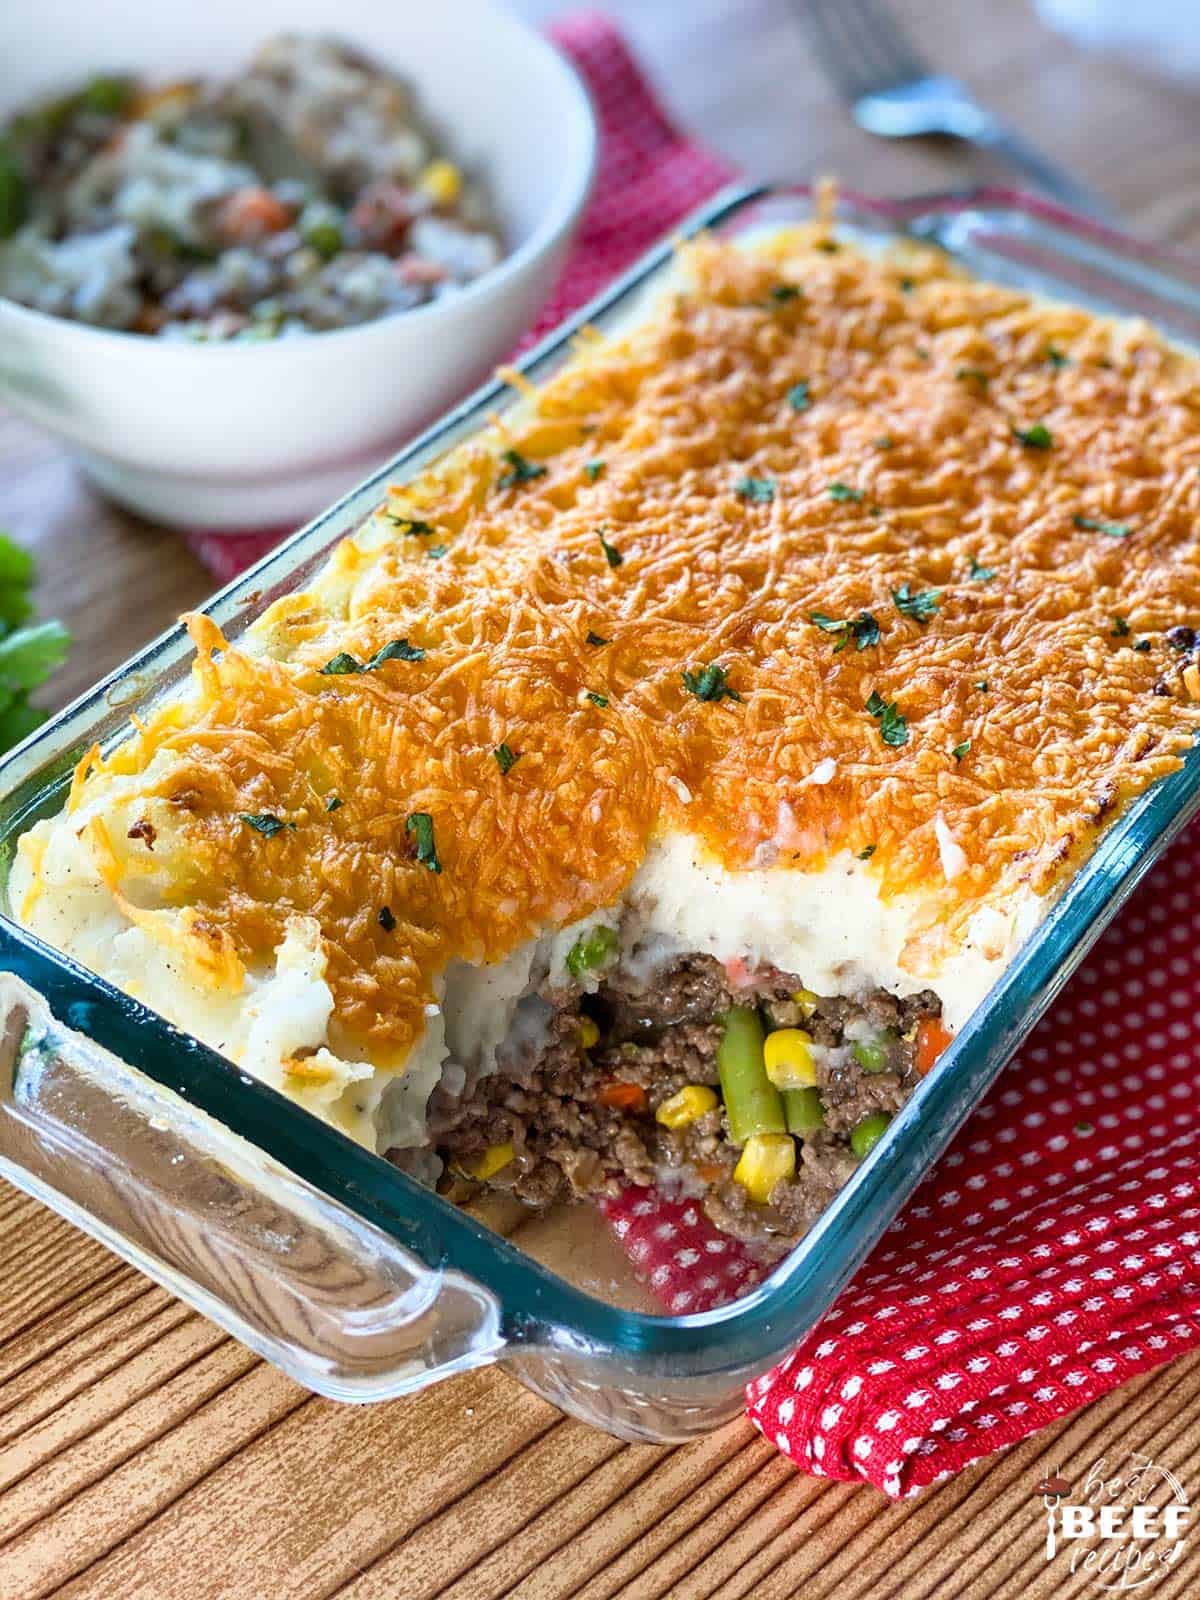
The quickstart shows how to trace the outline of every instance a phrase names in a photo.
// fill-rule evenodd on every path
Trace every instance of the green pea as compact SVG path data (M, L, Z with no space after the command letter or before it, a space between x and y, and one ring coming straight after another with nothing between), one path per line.
M570 975L578 979L587 971L592 971L607 964L619 949L619 936L615 930L607 926L599 925L579 936L566 958L566 966Z
M301 219L301 233L305 243L327 260L337 255L343 249L344 237L341 222L337 214L328 208L314 209Z
M852 1044L851 1053L864 1072L874 1074L886 1070L890 1056L889 1045L885 1036L878 1036L872 1040L857 1041Z
M850 1144L853 1154L860 1160L866 1157L879 1141L888 1127L891 1119L886 1114L878 1113L862 1119L853 1129L850 1136Z
M802 1136L813 1132L824 1125L824 1112L819 1090L814 1086L783 1091L783 1098L788 1131L792 1134Z

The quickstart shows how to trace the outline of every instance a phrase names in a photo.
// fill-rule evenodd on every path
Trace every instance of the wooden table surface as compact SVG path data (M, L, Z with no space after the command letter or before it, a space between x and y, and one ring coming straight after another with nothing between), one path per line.
M256 1600L387 1597L391 1600L583 1600L723 1600L837 1596L860 1600L1086 1594L1095 1580L1070 1576L1064 1555L1047 1565L1037 1480L1056 1469L1078 1483L1093 1463L1139 1451L1172 1468L1200 1505L1200 1354L1180 1360L912 1504L892 1508L872 1488L824 1483L800 1475L743 1421L680 1450L628 1446L567 1419L494 1369L471 1374L409 1400L360 1410L316 1400L37 1203L0 1185L0 1595ZM1195 154L1200 98L1081 55L1041 29L1025 0L892 0L927 50L1150 235L1200 246L1200 179ZM627 0L611 4L673 112L753 175L803 177L830 171L862 189L899 193L988 175L980 162L941 146L884 146L855 131L810 57L789 0ZM55 685L56 701L72 696L208 590L210 580L174 535L109 509L83 486L60 449L13 419L0 417L0 524L38 551L42 608L67 620L78 641ZM1200 1592L1200 1532L1181 1566L1152 1585L1161 1600ZM520 9L538 20L565 9L546 0L525 0ZM102 42L101 10L89 22Z

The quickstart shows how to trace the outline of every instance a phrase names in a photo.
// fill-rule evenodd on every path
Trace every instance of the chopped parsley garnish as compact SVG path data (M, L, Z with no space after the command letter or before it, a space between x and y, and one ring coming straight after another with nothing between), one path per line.
M788 403L792 410L798 412L806 411L810 407L812 400L809 383L805 381L800 381L789 390L787 396Z
M363 671L374 671L390 660L399 660L411 662L423 660L427 654L424 648L412 646L405 637L391 642L380 648L364 665Z
M903 746L908 741L908 727L906 719L899 711L896 702L885 702L877 691L873 691L865 706L869 714L879 720L881 736L885 744L895 747Z
M239 813L239 819L248 826L265 837L270 839L285 830L296 831L294 823L284 821L276 815L268 813L249 814Z
M1045 360L1055 369L1060 369L1070 364L1070 358L1051 343L1047 348Z
M428 547L427 554L430 559L439 559L447 553L448 546L444 544Z
M911 291L915 286L915 280L909 276L904 276L899 279L899 286L902 291L906 293Z
M686 690L701 701L718 702L724 697L740 703L742 696L729 684L727 670L719 664L711 663L694 670L684 670L681 675Z
M598 529L597 536L602 547L608 566L614 569L620 566L624 559L620 551L605 538L603 531Z
M508 464L509 470L498 479L497 486L502 489L517 487L544 476L547 470L543 464L529 462L517 449L509 448L502 453L502 459Z
M975 557L971 556L969 566L968 576L970 581L983 583L991 581L997 576L997 570L981 564Z
M824 238L815 242L815 248L824 253L832 254L840 251L840 245L837 240L830 238Z
M610 640L589 629L586 638L586 642L590 647L597 648L603 647L609 644Z
M986 387L990 381L990 374L982 368L968 366L960 366L955 373L956 381L971 380L978 382L981 386Z
M339 796L335 794L329 797L326 803L325 810L328 812L334 812L342 807L343 802Z
M864 861L869 859L875 852L878 846L874 844L870 844L861 851L857 853L857 859Z
M899 589L892 592L892 599L898 611L922 624L928 622L938 610L941 594L941 590L912 591L906 583Z
M772 480L747 476L734 485L734 492L740 499L754 503L765 504L773 501L775 494L775 485Z
M514 752L506 742L503 742L494 749L492 753L502 775L506 776L520 758L521 752Z
M419 812L408 815L404 831L415 836L417 861L435 873L440 873L442 869L435 846L433 818L429 813Z
M1148 653L1151 649L1151 641L1147 639L1142 639L1135 642L1132 647L1136 651L1140 653Z
M585 464L583 470L589 481L594 483L606 471L606 462L600 459L594 459Z
M990 688L989 680L986 679L977 681L973 687L980 692L985 693L989 692Z
M1053 437L1048 427L1042 423L1037 423L1026 429L1013 427L1013 434L1020 442L1028 448L1043 450L1050 450L1053 445Z
M776 305L790 302L802 297L803 292L799 286L787 283L774 285L769 292L769 301Z
M839 653L853 640L859 652L880 642L881 632L877 619L870 612L862 611L856 619L846 620L835 619L819 612L810 614L809 620L823 631L841 635L833 653Z
M1075 527L1082 530L1099 532L1109 537L1123 539L1131 536L1134 530L1127 524L1093 518L1077 513L1072 518Z
M323 675L341 675L362 672L362 666L355 657L345 652L339 652L323 665L318 671Z
M873 441L874 447L881 450L889 450L895 447L895 440L889 435L879 435Z
M434 526L423 520L388 512L386 517L396 526L403 529L406 535L424 537L433 535L435 531Z
M385 905L378 910L376 922L387 932L392 932L396 926L396 919L389 906Z
M426 653L423 648L412 646L406 638L385 644L364 663L360 663L354 656L346 652L339 652L319 669L320 675L348 675L375 671L390 660L417 661L425 659Z
M1130 625L1126 618L1115 614L1112 618L1113 626L1111 630L1112 635L1118 637L1124 637L1129 635L1131 631Z
M600 708L605 708L609 706L609 701L608 697L600 693L588 690L585 697L592 703Z
M828 493L831 499L837 502L860 502L863 498L863 491L851 487L840 481L835 481L829 485Z
M971 749L972 741L968 738L957 745L952 749L951 753L956 762L960 762Z

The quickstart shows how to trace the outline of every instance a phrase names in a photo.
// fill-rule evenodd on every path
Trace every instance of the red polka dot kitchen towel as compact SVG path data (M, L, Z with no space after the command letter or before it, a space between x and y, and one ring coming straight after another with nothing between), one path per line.
M749 1386L749 1413L764 1435L811 1474L871 1482L894 1498L914 1494L1200 1343L1200 1119L1196 1111L1200 1040L1200 911L1193 891L1200 824L1194 824L1151 874L836 1304L779 1367ZM738 1245L715 1231L695 1206L632 1190L606 1209L636 1266L671 1311L699 1310L741 1293L757 1273Z
M581 73L593 100L600 131L598 168L592 197L559 284L519 349L527 347L591 298L663 236L677 222L732 178L733 168L675 129L662 111L654 93L612 23L599 14L583 13L556 21L547 31ZM197 555L223 583L264 554L289 530L243 533L192 533L184 536Z
M1200 824L1157 869L842 1297L783 1364L750 1387L749 1412L765 1435L809 1473L871 1482L894 1497L915 1493L1200 1342L1200 1148L1195 1107L1200 1049L1200 913L1193 904L1191 863L1200 849ZM724 164L673 129L611 23L590 14L556 23L551 34L581 70L596 104L603 136L596 192L561 283L531 336L544 332L594 293L732 174ZM695 1207L634 1190L607 1208L617 1233L668 1310L698 1310L731 1298L754 1280L756 1267L734 1242L712 1229ZM274 536L193 536L194 549L225 580L270 548Z

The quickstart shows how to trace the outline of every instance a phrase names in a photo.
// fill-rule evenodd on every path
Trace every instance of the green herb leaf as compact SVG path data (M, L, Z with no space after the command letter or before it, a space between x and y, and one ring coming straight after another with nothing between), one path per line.
M915 281L912 277L904 276L899 279L899 286L902 292L909 293L915 286Z
M416 843L416 856L418 861L434 873L440 873L442 869L435 846L433 818L428 812L418 812L408 815L405 824L406 833L414 835Z
M895 747L903 746L908 741L908 726L906 720L899 710L896 702L885 702L877 691L873 691L865 707L869 714L879 720L881 736L885 744Z
M880 642L881 630L877 620L870 612L862 611L855 620L836 620L823 613L812 613L808 619L823 631L842 635L833 653L839 653L853 639L857 650L861 651Z
M378 910L376 922L386 932L393 932L396 926L396 919L389 906L385 905Z
M906 583L898 590L891 592L894 604L901 613L923 624L929 621L938 610L941 594L941 590L933 590L914 592Z
M0 138L0 240L8 239L20 228L29 214L30 200L29 187L12 150L6 141Z
M962 381L969 380L978 382L980 386L986 388L990 381L990 374L982 368L968 366L961 366L956 369L955 376L956 380Z
M593 704L602 709L608 707L609 703L608 697L600 693L588 690L585 697Z
M773 501L775 494L775 484L769 479L747 476L734 485L734 493L743 500L755 503L765 504Z
M521 752L514 752L507 743L503 742L492 751L502 776L506 776L520 758Z
M997 570L980 564L975 557L971 556L969 566L968 576L970 581L979 582L989 582L997 576Z
M834 481L828 488L829 497L836 502L861 502L863 498L863 491L851 487L840 481Z
M1152 648L1150 639L1142 639L1135 642L1132 647L1136 651L1140 653L1148 653Z
M506 489L520 486L544 476L547 470L544 464L529 462L517 449L509 448L502 452L502 459L508 464L509 470L500 476L496 486L501 489Z
M388 661L398 660L413 662L424 660L426 656L425 648L411 646L406 637L383 645L364 665L363 670L368 672L377 670Z
M805 381L800 381L789 390L787 396L788 404L794 412L803 412L810 408L812 401L809 383Z
M72 638L60 622L48 621L10 633L0 641L0 688L10 695L17 691L28 691L41 685L65 659Z
M433 535L436 531L433 525L425 521L391 513L386 513L388 520L403 530L406 535L411 536L424 537Z
M968 738L954 747L951 752L956 762L960 762L971 749L972 745L972 741Z
M1111 631L1112 635L1118 637L1123 637L1128 636L1131 632L1131 628L1129 623L1126 618L1115 614L1111 619L1113 624Z
M895 447L895 440L889 435L879 435L873 441L874 447L881 450L889 450Z
M681 675L686 690L700 700L707 702L717 702L726 697L739 703L743 697L729 685L726 668L718 664L712 663L695 670L684 670Z
M1044 423L1038 423L1026 429L1014 427L1012 431L1015 437L1026 447L1041 450L1050 450L1053 445L1053 436Z
M321 675L344 675L358 673L363 671L363 666L355 657L346 652L339 652L322 666L318 670Z
M590 647L599 648L607 645L612 641L591 630L589 630L586 636L586 642Z
M296 831L294 823L284 821L274 814L266 813L251 814L239 813L239 819L255 831L270 839L285 830Z
M614 569L620 566L624 559L620 551L605 538L603 531L598 529L597 536L601 544L608 566Z
M1051 343L1047 348L1046 355L1047 362L1055 369L1060 369L1070 364L1070 358L1060 351Z
M989 680L985 679L979 681L974 684L974 688L978 691L984 693L988 693L990 689L990 685Z
M803 292L799 286L785 283L773 286L769 292L769 301L777 305L790 302L802 298Z
M343 803L340 797L335 794L328 798L325 808L326 812L333 812L341 808Z
M870 844L861 851L857 853L857 859L864 861L869 859L876 851L878 845Z
M594 483L606 471L606 464L604 460L594 459L585 464L583 470L589 481Z
M447 553L448 546L443 543L438 545L429 547L426 553L430 559L439 559Z
M1076 528L1087 531L1096 531L1113 538L1122 539L1130 537L1134 530L1127 524L1097 519L1076 513L1073 517L1073 523Z

